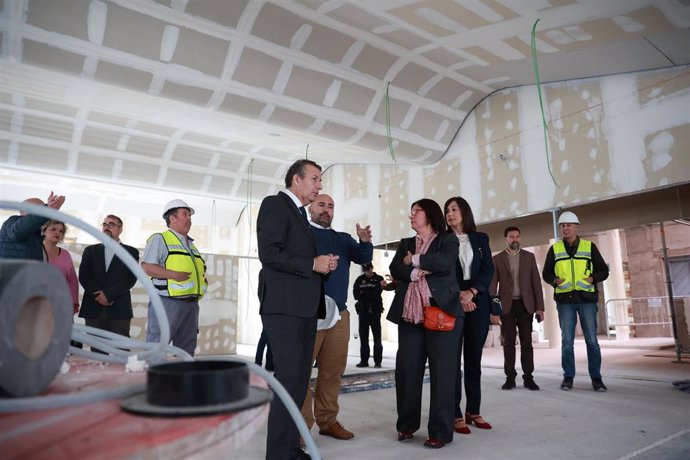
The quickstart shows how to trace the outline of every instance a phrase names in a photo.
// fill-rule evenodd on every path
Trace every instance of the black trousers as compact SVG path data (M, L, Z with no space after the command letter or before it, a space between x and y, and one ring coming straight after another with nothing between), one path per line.
M515 344L516 340L516 328L520 339L521 365L523 373L523 379L531 379L534 369L534 364L532 340L532 324L534 315L527 312L522 299L513 299L510 310L507 314L501 315L501 333L503 340L504 364L504 371L508 379L515 380L517 373L515 368L516 354Z
M131 320L130 318L122 319L113 319L109 318L104 307L97 318L85 318L85 324L88 326L115 333L130 338L130 330ZM92 347L93 352L97 353L108 354L100 350Z
M455 381L458 371L458 362L457 347L463 326L462 318L457 318L455 330L451 331L428 331L420 324L412 324L401 320L398 326L399 347L396 357L395 379L396 385L397 431L416 432L420 427L422 391L426 362L429 361L430 391L430 404L428 422L428 437L438 439L447 443L453 441L453 430L454 417L453 408Z
M371 313L368 311L363 311L359 313L359 326L360 348L360 362L368 362L370 356L369 337L369 330L371 327L374 342L373 349L374 364L381 364L382 360L382 352L381 319L381 313Z
M274 377L284 386L296 405L298 414L303 404L311 375L312 357L316 334L317 317L306 318L277 314L262 315L263 326L272 348L275 372ZM290 450L299 447L299 432L289 413L279 398L275 397L271 404L268 420L266 455L266 460L282 460L290 458Z
M473 414L480 414L481 396L481 362L484 345L488 334L490 317L488 306L480 306L475 310L465 314L465 323L459 343L458 354L463 360L463 366L459 366L457 376L455 388L455 417L459 418L465 416L460 406L463 392L463 378L467 401L466 406L466 412Z

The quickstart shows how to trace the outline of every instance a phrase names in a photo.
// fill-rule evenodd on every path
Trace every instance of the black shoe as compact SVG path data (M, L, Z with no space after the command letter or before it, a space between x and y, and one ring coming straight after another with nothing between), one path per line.
M374 366L376 368L380 368L382 367L381 363L375 363Z
M527 379L524 379L524 387L527 388L532 391L536 391L540 390L540 388L535 382L532 377Z
M571 377L564 377L560 387L561 390L568 391L572 390L573 386L573 378Z
M369 367L369 366L368 362L361 362L355 365L357 366L355 367L360 368L364 368Z
M592 384L594 391L599 392L607 392L607 388L600 377L597 379L592 379Z
M508 378L504 384L501 386L502 390L510 390L517 387L516 386L515 380L511 379Z
M311 456L302 448L293 448L290 452L289 460L311 460Z

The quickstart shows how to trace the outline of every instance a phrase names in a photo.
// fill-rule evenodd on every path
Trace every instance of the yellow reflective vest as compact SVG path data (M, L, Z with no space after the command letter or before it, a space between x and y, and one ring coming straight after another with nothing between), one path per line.
M563 239L556 242L553 247L555 262L554 270L557 277L563 279L563 283L555 287L555 294L565 293L573 291L595 292L595 285L585 280L592 275L592 245L591 241L580 239L576 253L572 257L568 254Z
M168 255L165 261L165 268L169 270L192 273L187 280L181 282L168 278L166 287L160 286L156 286L160 289L166 289L170 297L196 297L200 298L205 294L207 287L207 283L205 275L205 264L199 252L193 243L190 242L191 255L174 232L167 230L161 234L167 247Z

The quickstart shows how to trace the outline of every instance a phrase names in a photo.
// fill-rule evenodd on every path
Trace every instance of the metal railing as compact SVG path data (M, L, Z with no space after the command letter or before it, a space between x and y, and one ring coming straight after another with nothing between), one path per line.
M622 327L651 326L672 325L671 312L668 300L669 296L654 296L652 297L637 297L617 299L609 299L605 302L606 320L606 328L607 338L611 340L611 328ZM614 306L612 312L609 308L609 304L617 302L627 302L631 304L634 302L640 302L647 301L647 314L639 316L636 321L634 315L630 313L628 308L626 308L625 322L619 321L617 311ZM690 296L674 296L674 301L678 299L690 299ZM646 317L650 321L640 321L640 318L644 320ZM610 321L611 317L613 317L613 322Z

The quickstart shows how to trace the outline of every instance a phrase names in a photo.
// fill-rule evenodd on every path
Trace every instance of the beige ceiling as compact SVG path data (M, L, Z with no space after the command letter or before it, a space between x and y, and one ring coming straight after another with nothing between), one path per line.
M0 0L0 166L10 169L46 172L235 200L258 199L279 189L288 164L307 154L325 167L337 163L393 163L386 138L386 86L390 80L391 131L397 163L430 164L441 158L467 115L480 100L503 88L534 83L530 48L532 24L538 19L536 42L542 81L546 82L690 64L690 0L271 0Z

